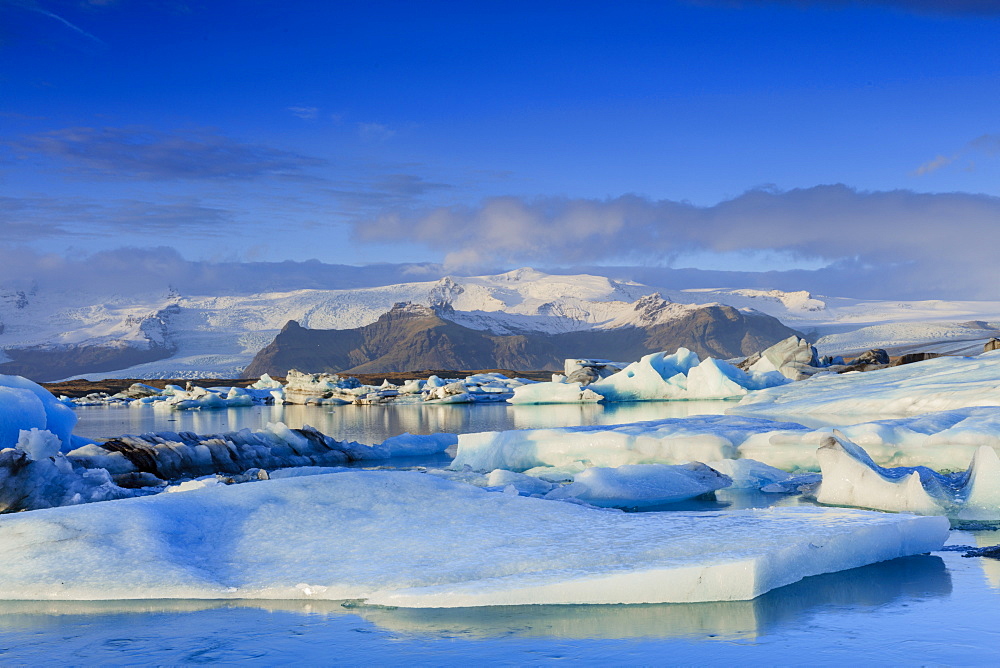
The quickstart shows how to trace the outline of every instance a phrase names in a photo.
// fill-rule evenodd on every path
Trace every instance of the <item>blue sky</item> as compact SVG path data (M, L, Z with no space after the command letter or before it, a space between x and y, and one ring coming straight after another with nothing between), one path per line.
M134 253L134 248L167 247L189 262L437 263L458 274L530 264L547 267L604 265L772 271L756 283L844 292L877 282L893 295L1000 297L1000 290L987 287L1000 230L1000 2L691 1L687 2L186 2L170 0L0 0L0 256L24 273L62 259Z

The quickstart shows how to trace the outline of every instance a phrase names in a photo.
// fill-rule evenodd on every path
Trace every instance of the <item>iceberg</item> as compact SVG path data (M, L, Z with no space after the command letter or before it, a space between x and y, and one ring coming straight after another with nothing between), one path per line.
M729 399L746 395L748 391L784 384L790 381L779 373L748 373L727 362L709 358L701 361L696 354L683 347L671 355L664 352L647 355L614 374L591 383L587 388L601 395L609 402L683 400Z
M1000 350L973 357L943 357L867 372L850 372L842 374L823 373L795 383L763 389L749 394L727 412L746 415L781 416L808 414L912 415L977 406L1000 406Z
M512 398L506 400L512 404L527 404L596 403L605 398L591 389L582 387L580 382L539 382L525 385L515 388Z
M626 465L615 468L599 467L589 468L575 475L572 483L554 489L546 495L546 499L575 499L597 507L638 509L663 505L694 498L731 485L732 479L701 463L692 463L684 465L670 466L659 464Z
M416 472L354 471L197 490L0 516L0 540L5 558L0 574L0 597L9 600L225 599L357 599L371 604L405 607L454 607L493 605L686 602L748 599L804 578L941 548L948 534L948 519L810 507L779 508L723 512L625 513L507 494L498 494Z
M772 436L776 433L808 434L811 430L798 424L735 416L697 416L686 418L676 418L620 425L600 425L460 434L452 468L460 469L466 466L479 471L506 469L522 472L537 467L587 468L592 466L613 467L636 464L681 464L693 461L705 462L736 458L743 443L754 435ZM815 446L809 456L815 461Z
M75 413L42 386L20 376L0 375L0 445L0 449L14 447L21 439L21 431L34 429L50 432L59 442L59 450L65 451L74 448L74 439L72 433L77 421ZM77 444L82 444L82 439L77 438Z
M952 474L941 474L924 466L884 468L874 463L865 450L837 432L825 439L817 453L823 476L816 498L820 503L928 515L944 515L961 520L1000 520L1000 459L992 448L984 446L977 451L966 471Z

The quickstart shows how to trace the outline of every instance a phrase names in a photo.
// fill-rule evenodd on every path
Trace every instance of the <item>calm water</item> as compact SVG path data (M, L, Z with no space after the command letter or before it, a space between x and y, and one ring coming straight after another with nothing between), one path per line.
M337 602L262 601L0 602L0 664L145 664L246 663L272 665L289 662L348 665L397 664L443 665L552 663L634 665L749 663L756 665L991 665L1000 660L1000 562L981 558L967 559L954 552L939 552L811 578L745 602L620 606L530 606L429 610L345 607ZM1000 542L996 533L953 532L952 542L973 545Z
M726 401L694 401L690 402L643 402L626 404L548 405L474 404L359 406L260 406L208 411L160 411L147 406L133 408L111 407L84 407L76 410L79 421L73 433L92 438L103 438L154 431L190 431L201 434L211 434L244 428L261 429L269 422L283 422L293 428L309 425L334 438L372 444L399 434L462 433L599 424L616 424L701 414L719 414L736 404Z
M830 665L848 662L870 665L988 665L1000 662L1000 561L940 552L807 579L750 601L678 605L600 606L529 606L433 610L346 607L338 602L265 601L0 602L0 665L45 664L64 665L242 663L269 665L290 662L349 665L396 664L440 665L553 663L636 665L744 663L771 665ZM80 408L78 433L95 438L142 432L187 430L208 434L282 421L295 428L307 423L337 438L373 443L400 433L462 432L628 422L700 414L717 414L734 405L728 402L678 402L601 406L515 406L503 405L425 406L257 407L217 411L168 413L150 409ZM800 503L795 497L722 491L713 505L719 509ZM1000 531L954 531L950 542L978 547L1000 543Z

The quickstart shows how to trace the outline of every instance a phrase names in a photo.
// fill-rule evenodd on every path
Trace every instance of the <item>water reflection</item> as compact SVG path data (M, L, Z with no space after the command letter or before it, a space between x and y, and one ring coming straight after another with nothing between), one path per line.
M75 433L91 438L104 438L155 431L192 431L203 435L246 428L261 429L269 422L283 422L294 429L307 424L337 439L373 444L399 434L463 433L533 428L555 428L580 425L616 424L702 414L721 414L734 403L726 401L672 402L642 402L625 404L587 405L432 404L365 406L258 406L207 411L157 411L146 405L133 408L111 407L83 407L75 411L79 419Z
M248 609L329 616L356 615L390 632L405 634L491 638L511 636L580 639L665 638L715 636L726 638L750 638L800 626L807 617L830 607L850 609L875 608L898 602L946 597L952 593L951 578L943 561L937 556L923 555L908 557L832 574L816 576L773 591L751 601L659 605L515 606L451 609L416 609L365 607L345 608L339 601L233 601L167 600L85 602L0 601L0 629L42 631L70 622L69 617L88 616L90 625L107 625L110 630L128 622L123 616L169 613L184 614L223 609Z

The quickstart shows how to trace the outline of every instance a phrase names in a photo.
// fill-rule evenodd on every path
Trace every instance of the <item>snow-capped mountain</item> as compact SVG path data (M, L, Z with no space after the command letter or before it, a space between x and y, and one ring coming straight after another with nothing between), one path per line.
M162 292L136 296L85 294L69 287L59 290L0 290L0 373L22 373L21 369L48 365L50 371L69 369L88 359L87 377L236 377L291 319L308 329L352 329L371 324L401 301L435 307L451 321L468 328L498 335L529 333L555 334L590 330L650 326L679 320L700 306L716 303L767 314L808 335L824 354L848 354L873 347L923 349L951 352L977 349L1000 328L1000 302L878 301L815 296L805 292L746 289L665 289L593 275L553 275L526 268L491 276L459 277L356 289L273 292L242 296L213 295L208 285L204 295L181 295L165 288ZM76 375L82 371L70 371L44 380Z

